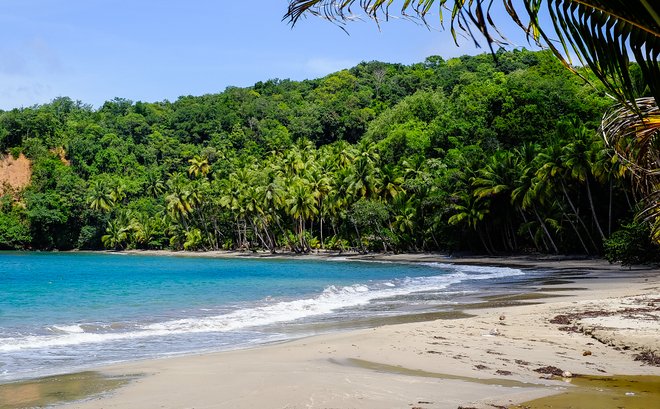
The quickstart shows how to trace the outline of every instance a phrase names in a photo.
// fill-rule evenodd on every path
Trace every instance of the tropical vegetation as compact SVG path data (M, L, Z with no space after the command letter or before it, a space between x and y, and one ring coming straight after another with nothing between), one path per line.
M17 192L6 187L0 205L0 246L4 248L49 249L228 249L309 252L320 249L370 251L469 251L491 253L525 252L602 254L607 242L619 229L628 229L642 197L633 187L633 169L614 155L597 131L603 114L613 103L590 70L579 69L593 84L589 85L567 71L549 51L497 51L497 60L488 54L445 60L436 56L410 66L369 61L314 81L267 80L246 88L231 87L218 94L180 97L177 101L147 102L113 99L97 109L63 96L47 104L0 112L0 151L10 155L25 154L32 162L31 185Z

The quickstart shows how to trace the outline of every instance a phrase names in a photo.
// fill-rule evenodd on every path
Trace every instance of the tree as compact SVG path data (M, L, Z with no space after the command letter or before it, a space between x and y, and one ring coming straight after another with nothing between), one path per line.
M511 0L502 0L502 5L513 21L540 45L548 47L571 71L571 54L576 55L580 62L586 63L594 73L619 100L632 102L636 97L629 68L629 49L640 65L643 77L656 101L660 100L660 67L657 60L660 49L660 8L656 2L645 0L611 1L603 0L525 0L515 6ZM477 29L492 49L493 45L506 44L506 40L491 15L493 0L418 0L401 2L401 14L417 16L426 23L426 17L436 11L441 22L443 18L443 10L451 9L450 30L456 42L457 29L466 33L479 45L473 29ZM290 0L288 9L284 17L293 25L306 14L320 16L341 24L353 20L352 7L356 6L357 0L351 0L339 2L332 0ZM376 0L372 1L359 1L359 7L375 20L389 17L393 0ZM546 24L541 17L544 12L549 14L552 23ZM552 34L559 39L559 47L551 38Z
M99 211L103 211L107 212L113 207L115 202L110 192L102 181L95 181L90 187L90 191L88 196L87 201L91 209Z
M210 166L207 157L201 157L196 154L193 158L188 160L190 164L188 170L188 174L196 176L194 177L199 177L199 175L206 176L210 171Z
M618 155L639 168L641 172L636 173L637 185L646 196L646 209L641 213L655 225L653 235L660 238L660 202L656 188L660 185L660 178L655 170L660 168L660 159L656 142L659 136L660 112L658 106L660 99L660 5L657 1L643 0L614 1L610 0L523 0L515 6L511 0L502 0L503 6L513 21L539 45L547 47L568 69L587 80L573 65L571 55L575 55L581 63L587 65L608 91L620 104L607 115L601 127L603 136L615 149ZM478 44L474 29L480 33L493 52L493 45L506 45L506 40L490 14L494 0L417 0L401 2L401 14L416 16L426 23L426 18L436 10L442 23L444 11L451 9L450 30L456 42L457 29L466 33ZM350 0L339 2L332 0L290 0L288 9L284 17L294 26L306 14L320 16L342 25L353 19L352 7L357 5L376 21L383 17L388 19L393 0L356 1ZM630 68L630 51L639 66L642 83L652 98L641 99ZM652 152L653 160L646 164L648 152ZM542 18L545 13L549 18L549 24Z

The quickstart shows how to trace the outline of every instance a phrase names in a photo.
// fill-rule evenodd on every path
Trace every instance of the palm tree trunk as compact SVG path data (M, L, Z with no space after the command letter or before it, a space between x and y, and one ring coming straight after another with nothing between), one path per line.
M492 252L483 236L483 233L480 228L477 230L478 236L483 246L489 255L493 255L493 252Z
M592 237L587 226L579 215L569 195L565 184L563 180L561 182L562 190L571 208L577 219L584 228L586 233L594 248L594 249L598 250L598 247Z
M588 175L585 179L587 188L588 198L590 205L591 210L594 221L603 241L605 240L605 236L598 220L593 202L593 200L590 187L589 179Z
M361 253L366 253L361 239L361 235L357 226L355 223L353 223L357 236L359 244L361 251Z
M538 243L535 236L534 235L528 225L527 230L529 235L533 242L536 249L540 250ZM524 212L519 206L518 209L523 219L523 222L527 225L528 221Z
M321 213L320 222L320 230L319 228L321 244L321 249L324 249L324 244L323 227L323 216Z
M611 237L612 221L612 216L613 188L613 181L610 177L609 184L609 194L608 215L608 237Z
M569 223L575 232L586 254L589 255L590 253L581 235L580 234L578 229L574 222L568 217L567 218L567 219ZM561 210L565 213L563 206L560 205Z
M551 245L553 249L555 254L559 253L556 245L548 229L547 228L546 224L540 216L535 206L534 205L533 209L536 216L541 226Z

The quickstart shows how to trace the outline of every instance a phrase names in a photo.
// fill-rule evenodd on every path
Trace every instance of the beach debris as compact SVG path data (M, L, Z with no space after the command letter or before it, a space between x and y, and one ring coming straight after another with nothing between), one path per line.
M535 372L543 374L548 374L558 376L562 376L562 375L564 371L561 369L557 367L553 366L544 366L546 367L541 367L533 370L535 371Z
M584 356L588 356L592 355L592 352L589 350L584 350L582 354Z
M551 319L550 320L549 322L553 324L567 325L571 324L571 319L566 315L561 314L563 315L558 315Z
M564 378L572 378L573 376L573 374L569 371L563 371L561 375Z
M499 318L500 321L504 321L506 319L505 315L500 315Z
M499 330L496 328L494 328L489 331L489 335L494 336L499 336L500 334Z
M640 361L644 363L645 364L653 366L660 366L660 355L656 355L655 352L651 351L644 351L634 356L634 361Z
M635 396L635 393L633 392L626 392L625 395L628 396Z

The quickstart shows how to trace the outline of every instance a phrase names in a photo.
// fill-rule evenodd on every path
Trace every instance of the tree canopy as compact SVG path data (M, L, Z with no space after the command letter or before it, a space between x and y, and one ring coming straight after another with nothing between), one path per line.
M611 234L630 222L639 198L631 188L631 168L613 157L596 132L603 112L612 104L603 86L595 90L564 69L550 52L498 51L496 61L489 54L445 60L435 56L413 65L366 62L322 78L300 82L274 79L245 88L230 87L220 94L182 97L175 101L147 102L113 99L97 109L62 97L48 104L0 112L0 146L7 155L25 154L32 162L32 182L21 192L3 191L0 244L3 248L64 249L258 249L306 252L322 249L369 251L441 250L500 253L525 251L600 254ZM585 69L581 74L598 81Z

